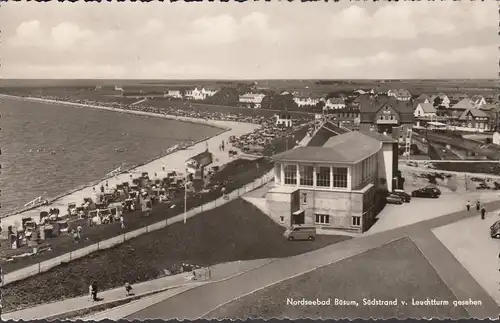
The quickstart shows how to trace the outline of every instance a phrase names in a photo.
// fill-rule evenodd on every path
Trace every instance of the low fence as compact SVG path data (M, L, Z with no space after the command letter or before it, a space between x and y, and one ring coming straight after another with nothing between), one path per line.
M62 264L65 264L77 259L84 257L94 252L111 248L124 243L129 240L152 231L162 229L172 224L184 221L184 216L187 220L205 211L216 208L238 198L244 194L262 186L265 185L274 179L274 169L261 177L243 187L227 193L225 198L221 197L205 204L188 210L186 214L182 213L170 218L152 224L133 231L122 234L70 252L56 257L9 273L3 274L2 281L2 287L13 282L28 278L47 271Z

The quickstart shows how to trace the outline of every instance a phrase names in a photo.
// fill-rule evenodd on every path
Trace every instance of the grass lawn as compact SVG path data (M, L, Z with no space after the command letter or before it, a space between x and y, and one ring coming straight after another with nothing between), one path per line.
M345 236L320 236L313 242L291 243L282 237L284 229L251 204L240 198L218 208L207 211L189 220L185 226L183 222L140 236L114 248L99 251L88 256L54 268L49 271L3 287L3 311L10 311L52 301L88 294L88 286L91 280L95 279L103 290L123 286L125 282L136 283L162 277L165 269L172 270L184 262L194 265L207 266L230 261L286 257L308 252L347 239Z
M124 216L126 227L125 231L121 231L119 223L115 223L88 228L84 231L84 240L77 244L73 242L69 236L62 236L48 240L53 250L34 256L19 258L10 262L1 261L0 263L5 274L69 252L118 235L124 232L132 231L182 213L184 209L184 192L179 192L172 202L177 206L172 209L167 205L161 204L154 206L152 211L149 217L143 217L141 212L125 213ZM260 159L255 161L239 160L232 161L223 168L220 173L215 175L212 183L225 181L228 192L240 188L262 176L272 168L273 164L267 159ZM287 146L286 143L287 140L289 149L295 145L295 138L303 138L307 131L307 127L304 127L294 132L294 136L291 136L274 140L271 145L276 153L284 151ZM197 207L221 197L220 191L213 191L202 194L193 195L188 197L187 202L188 210ZM265 154L270 155L269 149L266 149Z
M209 314L206 318L260 318L264 319L275 318L287 318L291 319L306 318L316 319L321 318L358 318L367 319L371 317L378 318L396 317L401 319L406 318L449 318L456 319L469 316L463 307L454 307L451 303L455 297L415 245L409 238L404 238L345 260L269 287L222 306ZM287 298L314 300L340 299L357 301L359 306L298 306L287 305ZM416 300L434 299L450 301L449 306L411 306L412 298ZM398 300L398 306L367 306L362 303L363 298L382 300ZM406 301L408 305L401 305L400 301Z

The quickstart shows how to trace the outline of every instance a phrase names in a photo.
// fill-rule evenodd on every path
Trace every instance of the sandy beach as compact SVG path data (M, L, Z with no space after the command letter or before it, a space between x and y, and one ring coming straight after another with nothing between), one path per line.
M0 95L0 97L62 105L83 108L88 108L112 111L120 113L126 113L195 123L199 123L221 128L221 133L215 136L199 141L193 145L184 150L179 150L154 160L145 162L144 164L134 168L126 173L122 173L107 179L106 178L96 183L91 183L83 188L77 189L54 200L50 205L38 207L34 209L12 215L2 218L2 229L10 225L20 225L22 217L32 217L37 223L39 220L39 215L41 211L56 207L65 213L69 203L75 203L80 204L86 196L95 199L95 193L93 187L98 192L101 185L105 185L106 181L110 187L126 181L130 182L131 178L135 178L140 176L142 172L148 172L152 177L154 173L163 174L163 167L167 171L174 170L181 173L185 173L185 161L191 157L208 149L214 154L214 161L213 166L226 164L232 160L228 155L227 150L232 149L237 150L229 144L224 152L219 151L219 145L223 140L227 142L231 136L240 136L252 132L260 127L259 125L239 122L200 119L187 117L179 117L161 114L92 105L28 97L19 97L7 95Z

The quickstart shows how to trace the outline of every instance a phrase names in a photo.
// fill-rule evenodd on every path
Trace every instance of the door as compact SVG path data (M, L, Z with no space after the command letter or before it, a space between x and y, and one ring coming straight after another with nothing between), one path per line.
M292 225L303 225L305 222L305 215L304 210L299 210L301 211L297 211L292 214Z

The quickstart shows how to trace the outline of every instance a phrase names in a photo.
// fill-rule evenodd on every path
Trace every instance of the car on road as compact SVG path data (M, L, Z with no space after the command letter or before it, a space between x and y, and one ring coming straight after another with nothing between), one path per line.
M316 229L317 228L313 226L299 225L292 225L291 227L286 230L283 234L284 237L289 240L308 240L312 241L315 240L317 234Z
M399 204L399 205L404 203L402 198L399 196L395 194L389 194L386 198L386 202L389 204Z
M491 238L495 238L500 239L500 220L497 220L490 228L490 234Z
M400 197L403 201L408 203L409 202L411 201L411 195L407 193L403 190L399 189L395 189L392 193L394 195L396 195Z
M423 188L422 188L412 191L411 196L413 197L432 198L437 198L441 195L437 192L433 188L425 187Z
M428 189L431 189L432 190L439 195L443 194L442 193L439 188L436 188L438 187L431 185L429 185L424 188Z

